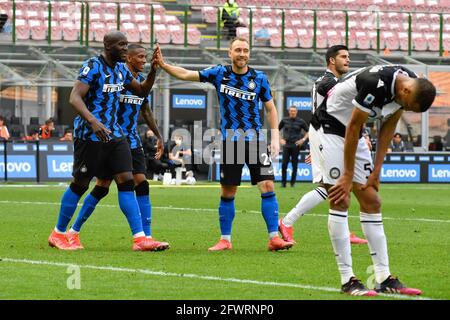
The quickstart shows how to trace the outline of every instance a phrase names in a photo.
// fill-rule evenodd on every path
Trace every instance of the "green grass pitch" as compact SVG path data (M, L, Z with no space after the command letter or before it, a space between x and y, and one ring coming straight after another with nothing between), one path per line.
M272 252L267 251L267 231L260 210L260 197L257 188L244 183L236 196L236 214L232 235L233 251L211 253L206 250L220 238L217 209L220 191L219 184L173 187L164 187L154 183L151 187L153 211L152 231L156 239L170 242L171 248L164 252L131 252L131 235L125 219L118 206L116 187L102 201L82 230L81 239L86 249L74 252L62 252L47 246L47 237L56 223L60 199L66 187L52 185L33 187L10 185L0 185L0 299L176 299L182 300L237 299L289 300L300 299L365 299L345 296L339 293L340 284L338 272L327 229L327 204L323 203L299 220L295 227L296 244L290 251ZM450 299L450 201L448 185L386 184L381 186L384 223L388 241L391 271L408 285L422 289L424 298ZM293 188L280 189L277 184L276 191L281 215L285 215L313 185L302 183ZM371 261L366 245L352 246L353 265L356 275L366 283L374 277L370 272ZM356 203L353 199L349 219L350 229L362 236ZM399 297L382 296L374 299L398 299Z

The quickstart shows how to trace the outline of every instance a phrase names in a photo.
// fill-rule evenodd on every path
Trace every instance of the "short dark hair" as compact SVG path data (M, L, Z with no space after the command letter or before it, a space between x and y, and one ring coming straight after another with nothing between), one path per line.
M0 115L0 121L1 121L5 122L5 118L4 117Z
M45 121L45 125L49 125L50 123L54 123L54 119L52 118L50 118Z
M402 135L398 132L397 131L394 135L394 137L398 137L402 138Z
M421 113L422 112L424 112L428 110L431 106L432 105L436 95L436 89L434 85L428 79L422 78L418 78L417 80L416 78L417 84L416 97L416 101L420 106Z
M128 47L128 51L130 51L138 49L144 49L146 48L139 44L129 44Z
M349 50L347 46L343 45L336 45L329 47L326 53L326 64L329 65L330 63L330 59L332 58L336 58L337 55L340 50L344 50L348 51Z

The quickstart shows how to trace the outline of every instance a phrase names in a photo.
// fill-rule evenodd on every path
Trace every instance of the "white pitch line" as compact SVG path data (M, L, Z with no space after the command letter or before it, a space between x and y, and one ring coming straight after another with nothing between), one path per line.
M169 277L186 278L203 280L227 282L246 284L250 284L262 286L267 286L286 287L311 290L329 292L338 293L341 291L335 288L306 285L293 283L289 283L266 281L262 281L247 279L229 278L225 278L214 276L210 276L185 273L181 274L170 272L156 271L145 269L138 269L107 266L81 265L74 263L67 263L24 259L4 258L0 257L0 262L21 263L27 264L42 265L57 266L62 267L77 266L81 268L108 271L134 273L139 273L156 276ZM380 296L398 299L419 300L433 300L433 298L425 297L409 296L394 294L379 294Z
M417 218L398 218L382 216L384 220L409 221L423 222L442 223L450 223L450 220L437 219ZM218 209L202 208L185 208L168 206L168 207L153 206L152 209L163 210L186 211L195 211L212 212L216 213ZM53 202L45 202L23 201L17 201L1 200L0 204L7 204L30 205L55 205L59 206L61 203ZM97 207L114 208L119 208L118 205L99 204ZM305 216L324 217L329 217L325 214L321 214L309 213ZM236 210L236 212L246 212L259 214L261 211L251 210ZM359 215L352 215L354 216L349 216L349 218L359 219ZM83 206L80 202L77 206Z

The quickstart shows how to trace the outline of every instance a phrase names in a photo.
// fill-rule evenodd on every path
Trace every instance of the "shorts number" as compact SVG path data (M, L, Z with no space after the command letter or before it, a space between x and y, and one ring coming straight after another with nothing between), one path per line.
M371 168L371 164L369 163L365 163L364 166L364 170L369 172L369 176L372 172L374 170ZM368 176L366 176L366 179L368 179Z
M263 165L266 166L270 165L271 163L271 159L267 153L262 153L261 156L263 159Z

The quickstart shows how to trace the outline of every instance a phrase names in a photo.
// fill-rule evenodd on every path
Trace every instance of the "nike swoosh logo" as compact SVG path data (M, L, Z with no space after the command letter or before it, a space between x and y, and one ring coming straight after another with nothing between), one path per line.
M225 78L222 79L226 81L230 80L230 78L223 77Z
M269 170L268 173L271 174L273 173L273 170Z
M105 78L108 78L112 75L105 75Z

